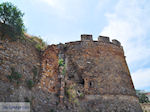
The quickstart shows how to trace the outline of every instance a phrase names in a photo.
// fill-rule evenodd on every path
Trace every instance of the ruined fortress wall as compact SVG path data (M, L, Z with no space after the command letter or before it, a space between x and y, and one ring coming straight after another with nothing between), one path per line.
M3 102L20 101L24 101L26 97L30 97L29 93L31 93L27 86L27 81L31 80L36 84L37 80L38 82L40 71L40 54L38 50L37 51L33 44L32 43L25 41L9 41L6 39L7 40L0 41L0 101ZM12 76L12 68L13 70L14 68L14 72L13 74L16 75L16 78L12 79L7 77ZM37 75L35 76L33 72L33 71L36 67Z
M125 59L125 58L122 46L114 44L108 41L109 42L103 41L90 41L84 40L80 42L68 43L67 42L65 56L66 56L67 64L67 71L68 79L71 80L75 81L77 84L82 86L82 90L80 91L84 91L85 94L93 95L108 94L113 94L115 95L120 94L131 95L135 96L135 92L133 84L130 75Z
M55 45L51 45L44 51L40 53L34 46L33 43L26 41L18 41L12 42L7 40L3 41L0 41L0 101L5 102L9 102L13 101L16 102L20 101L23 102L27 100L31 102L31 110L34 112L48 112L52 110L55 110L59 112L80 112L78 111L86 112L90 111L91 112L95 111L100 112L142 112L142 111L137 98L135 95L135 91L126 62L124 55L123 49L120 43L116 39L110 42L108 37L99 37L97 42L93 40L91 35L81 35L81 41L71 42L63 44ZM11 81L6 77L11 75L12 71L11 70L12 67L15 68L15 72L22 74L22 76L18 81L22 83L17 83L17 80L14 79ZM27 81L31 79L34 83L33 88L28 88ZM59 62L60 58L64 60L64 66L60 66L58 62ZM36 66L38 74L36 76L33 70ZM61 72L65 69L64 73Z
M3 102L30 102L31 104L31 111L34 112L49 112L51 109L56 108L56 104L57 104L59 100L56 96L57 95L53 95L53 92L50 92L45 89L40 89L44 86L41 86L41 82L42 82L44 78L44 74L42 78L41 75L41 69L44 70L41 67L41 58L42 58L41 54L45 55L41 51L41 53L36 49L34 44L31 42L25 40L21 41L20 40L16 41L10 41L6 39L7 40L0 41L0 101ZM12 72L11 68L15 68L15 76L18 72L22 76L18 79L12 79L12 81L6 77L11 76ZM28 81L33 82L32 84L28 85ZM52 63L53 62L52 54L50 58L51 59ZM58 69L58 67L53 67L54 70ZM47 64L52 64L49 60ZM43 58L47 57L48 56L43 56ZM54 75L55 74L55 70L54 72L52 71ZM57 59L56 57L57 65L58 63ZM51 68L49 68L45 70L49 70ZM55 82L55 79L52 80ZM28 87L30 86L31 88Z
M11 68L14 68L16 72L17 72L23 75L23 78L27 80L32 79L34 75L32 70L33 70L35 66L39 71L40 67L40 54L32 44L28 42L24 41L20 42L21 41L10 41L6 40L4 41L0 41L0 75L1 73L0 77L2 81L3 78L4 82L6 80L8 80L6 76L9 75L11 75ZM23 81L25 81L24 79Z
M142 110L139 104L138 98L136 96L134 87L130 74L125 58L123 49L119 41L113 39L111 43L108 37L99 36L98 41L93 41L91 35L81 35L81 41L75 42L66 43L64 46L64 50L65 58L64 58L66 66L66 74L67 80L71 81L75 86L74 85L74 90L79 94L84 94L84 100L80 100L80 107L81 105L83 111L96 111L114 112L112 111L121 112L142 112ZM66 82L66 86L70 86L72 84Z
M98 41L93 41L92 36L90 35L81 35L81 41L70 42L63 44L49 46L43 55L42 64L42 68L43 68L41 84L44 84L41 86L50 92L48 93L53 93L59 95L59 104L64 106L64 109L60 108L59 112L60 111L68 112L73 111L78 111L80 110L84 112L91 111L89 112L95 111L112 112L116 111L117 112L142 112L138 99L136 96L134 86L130 74L125 58L123 49L119 41L115 40L110 41L108 37L99 36ZM58 65L58 61L63 58L64 63L64 67ZM65 74L61 73L65 67ZM77 106L72 106L75 105Z

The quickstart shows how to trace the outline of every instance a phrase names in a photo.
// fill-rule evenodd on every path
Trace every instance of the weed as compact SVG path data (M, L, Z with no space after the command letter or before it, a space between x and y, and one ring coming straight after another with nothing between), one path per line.
M31 80L27 80L27 82L26 83L28 88L31 89L32 89L33 85L34 87L34 82Z
M60 67L61 66L64 66L64 60L63 59L59 59L58 63Z
M15 70L12 66L11 71L11 75L8 75L7 77L11 82L12 80L16 81L17 84L19 84L19 80L22 78L22 74L19 73L15 71Z

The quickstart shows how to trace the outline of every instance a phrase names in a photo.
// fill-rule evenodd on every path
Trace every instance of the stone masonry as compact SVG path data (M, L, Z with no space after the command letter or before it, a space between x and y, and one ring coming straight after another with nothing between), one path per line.
M54 93L58 95L61 100L60 106L61 104L65 112L66 111L81 111L88 112L86 111L95 112L142 112L141 108L138 101L128 67L125 58L123 49L120 42L114 39L110 43L109 37L99 36L97 41L93 41L92 35L81 35L81 41L71 42L63 44L60 44L56 46L49 46L45 52L47 53L48 57L44 58L43 61L48 60L54 59L51 63L50 61L51 67L56 66L55 70L53 68L48 70L48 66L43 72L44 73L43 78L46 75L51 74L52 78L48 82L46 77L44 81L45 87L50 93L55 91L48 89L53 87L53 84L51 84L51 80L57 78L53 83L55 84L55 89L59 90ZM59 59L63 59L65 66L65 75L61 74L60 66L54 62ZM53 71L59 70L57 74ZM43 65L47 67L47 62ZM52 57L55 55L55 59Z
M81 35L81 41L70 42L63 44L53 45L49 45L45 51L39 51L34 47L34 43L27 41L18 41L12 42L8 40L4 40L0 41L0 102L30 102L31 106L31 112L142 112L142 110L137 97L135 93L135 90L125 58L123 48L118 40L114 40L110 41L109 37L99 36L97 41L93 40L92 35L85 35ZM12 68L14 68L16 74L21 74L21 78L17 79L10 80L9 76L12 75ZM34 84L32 88L29 88L27 81L32 80Z

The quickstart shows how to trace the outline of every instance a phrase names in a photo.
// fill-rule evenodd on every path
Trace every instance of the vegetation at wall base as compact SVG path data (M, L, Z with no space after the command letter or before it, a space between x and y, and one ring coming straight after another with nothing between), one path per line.
M144 93L139 90L136 90L136 94L138 98L140 103L150 103L149 99L148 98Z

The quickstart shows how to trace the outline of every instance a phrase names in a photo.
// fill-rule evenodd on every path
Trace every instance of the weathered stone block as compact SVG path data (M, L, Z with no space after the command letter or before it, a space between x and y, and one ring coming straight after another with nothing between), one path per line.
M121 44L118 40L114 39L113 38L112 43L118 46L121 46Z
M99 36L98 39L99 42L106 42L106 43L110 42L109 37L103 36Z
M84 34L82 34L81 37L81 41L93 41L92 35Z

